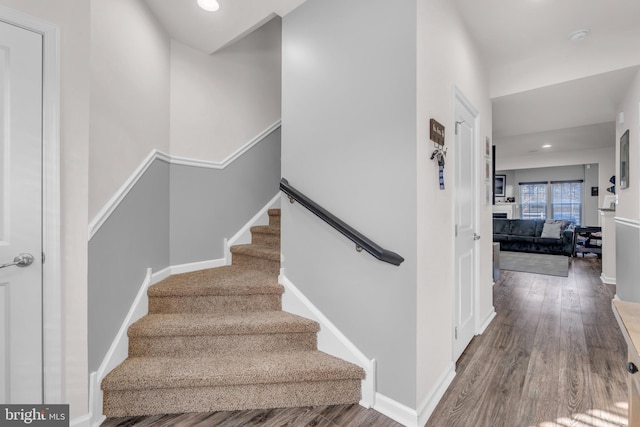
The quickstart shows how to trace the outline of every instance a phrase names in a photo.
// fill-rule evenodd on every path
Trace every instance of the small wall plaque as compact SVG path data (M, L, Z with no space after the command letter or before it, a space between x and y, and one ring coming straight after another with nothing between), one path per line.
M445 127L434 119L430 119L430 139L437 144L444 146L445 142Z

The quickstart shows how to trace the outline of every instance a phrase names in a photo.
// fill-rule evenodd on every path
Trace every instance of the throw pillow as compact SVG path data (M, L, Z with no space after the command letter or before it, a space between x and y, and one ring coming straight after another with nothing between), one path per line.
M541 235L542 238L553 238L557 239L560 238L561 228L562 224L560 223L545 223L543 227L543 229Z

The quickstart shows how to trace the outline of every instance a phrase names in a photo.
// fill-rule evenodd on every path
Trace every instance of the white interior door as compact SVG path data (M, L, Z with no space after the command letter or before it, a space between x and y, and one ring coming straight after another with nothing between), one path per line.
M42 35L0 21L0 266L0 363L0 403L43 403L42 286L42 82L43 77L42 58ZM20 254L29 254L33 256L33 264L26 266L28 257ZM9 265L15 261L22 265Z
M471 111L471 107L465 103L457 95L455 105L456 124L455 153L456 170L455 177L455 222L456 226L455 249L455 265L454 360L458 359L475 334L476 329L475 320L477 270L476 265L476 219L475 162L476 151L475 134L475 114Z

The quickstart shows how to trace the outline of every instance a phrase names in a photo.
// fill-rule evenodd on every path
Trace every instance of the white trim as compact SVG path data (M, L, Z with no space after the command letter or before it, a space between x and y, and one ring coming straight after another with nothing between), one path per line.
M176 156L171 156L171 164L216 169L224 169L232 163L281 126L281 120L278 120L247 143L229 156L221 162L205 161L182 157Z
M152 269L148 268L145 278L131 306L120 327L116 336L97 371L90 374L89 406L90 405L89 411L92 425L100 425L103 419L103 410L102 406L103 398L103 394L100 385L101 382L107 374L126 359L128 355L128 329L133 323L141 318L148 313L148 287L170 276L171 272L171 268L169 267L152 274Z
M392 399L391 399L386 396L376 392L376 403L373 408L377 411L403 425L409 427L418 427L418 420L417 411Z
M639 228L640 230L640 220L623 218L621 217L615 217L614 221L617 223L630 226L635 228Z
M418 409L418 426L424 426L432 414L440 400L441 400L456 375L455 368L455 363L451 363L446 371L441 375L432 391L424 398Z
M226 258L221 258L212 260L189 263L173 266L170 267L170 275L188 273L208 269L219 267L226 265Z
M151 165L156 159L170 163L170 157L167 155L159 151L154 149L135 170L132 174L118 190L89 224L88 238L90 241L97 231L106 221L119 205Z
M316 321L321 325L318 334L318 349L322 351L362 367L365 371L366 377L362 382L362 399L359 403L365 407L373 407L377 404L376 383L376 360L367 358L308 298L285 276L283 268L278 280L285 288L285 292L282 297L282 304L283 310Z
M91 418L90 414L87 414L80 417L70 420L70 422L69 426L72 427L91 427ZM103 422L106 418L105 416L104 419L100 421ZM98 426L97 424L96 427Z
M231 265L231 246L242 244L247 244L251 242L251 227L257 225L268 225L269 219L268 210L275 207L279 207L280 199L281 197L279 190L276 195L230 239L224 238L224 247L225 265Z
M484 333L487 328L496 316L497 314L495 310L495 307L492 307L492 309L489 313L485 318L477 332L476 335L480 335Z
M600 277L601 280L603 284L608 285L616 285L616 279L615 277L611 278L612 277L606 276L603 272Z
M238 150L228 157L222 162L211 162L185 158L176 156L172 156L155 149L149 154L92 220L89 224L88 240L91 240L98 230L106 221L136 184L146 171L156 159L175 165L189 166L213 169L224 169L281 126L281 121L278 120Z
M458 103L473 117L473 137L471 154L473 167L472 176L476 177L480 169L478 164L480 160L479 151L480 140L479 135L479 112L460 89L454 84L453 91L453 112L454 128L458 126L454 124L458 119ZM481 252L480 248L481 240L476 240L473 250L474 275L473 284L473 304L474 308L473 321L473 327L474 335L477 335L478 328L480 324L480 303L481 271ZM480 184L476 184L477 180L474 180L473 187L474 198L473 201L474 207L473 222L474 232L482 234L480 227L481 223L481 210L483 205L482 201L483 190L478 188ZM456 322L458 307L456 285L454 282L453 298L452 323L453 327L451 331L452 339L451 351L453 356L456 357L457 341L455 330L458 326ZM452 262L452 271L456 272L457 254L457 245L455 239L452 248L453 253ZM456 213L458 198L458 194L456 189L454 195L451 199L452 205L452 212ZM458 135L454 134L455 138L454 145L457 146L458 142ZM455 188L455 180L451 186ZM456 158L451 160L456 163Z
M43 225L43 251L46 255L46 262L43 266L43 391L45 403L63 403L62 382L62 320L61 297L61 245L60 224L61 218L60 197L60 29L57 25L0 5L0 20L43 35L43 127L42 131L43 143Z
M422 401L417 410L415 410L388 397L380 393L376 393L376 400L373 409L403 425L409 427L420 427L424 426L430 417L447 390L456 375L455 370L455 364L451 363L438 379L435 385Z

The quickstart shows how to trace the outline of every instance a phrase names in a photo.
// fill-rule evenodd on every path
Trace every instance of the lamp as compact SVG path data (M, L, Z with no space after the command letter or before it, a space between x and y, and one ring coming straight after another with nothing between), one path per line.
M203 9L207 11L213 12L218 11L220 7L219 3L215 0L197 0L197 4Z

